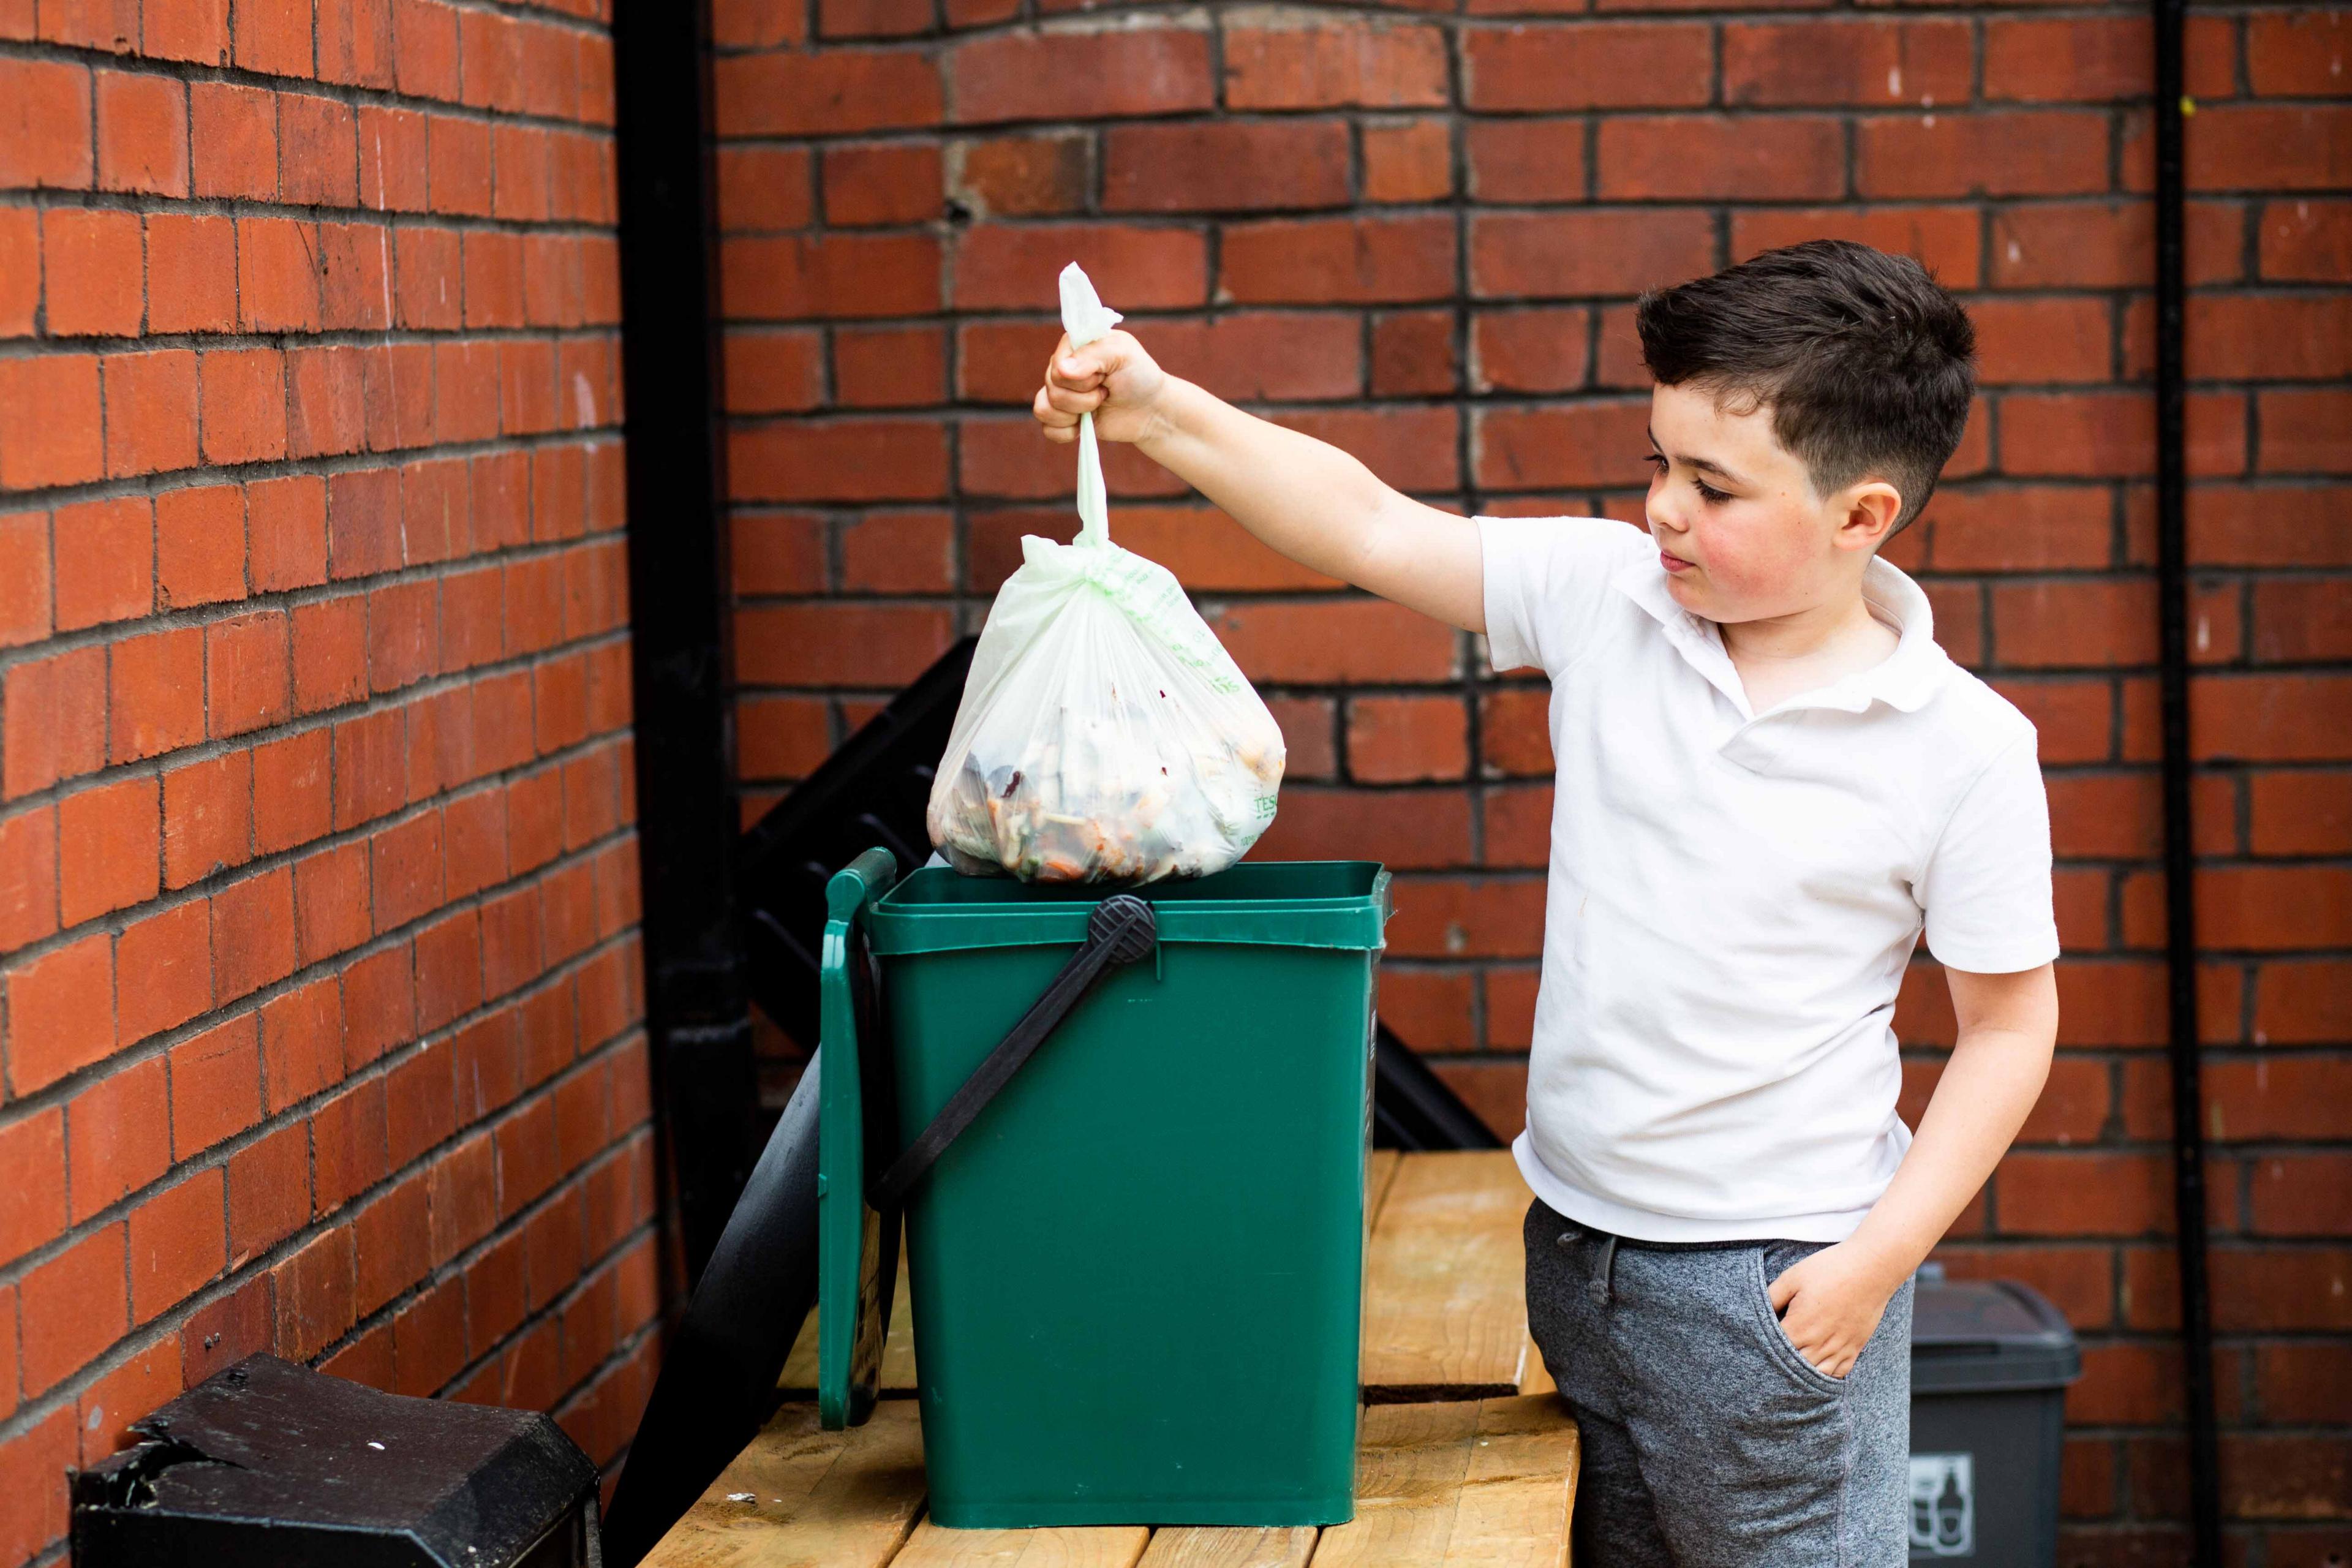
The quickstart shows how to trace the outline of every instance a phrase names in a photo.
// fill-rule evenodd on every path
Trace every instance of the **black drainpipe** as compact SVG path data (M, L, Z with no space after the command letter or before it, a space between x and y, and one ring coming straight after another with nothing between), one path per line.
M718 424L719 311L714 264L707 0L625 1L614 9L629 557L643 942L657 1130L668 1221L688 1280L698 1278L750 1173L757 1089L733 872L736 839L723 452Z
M2199 1034L2198 969L2191 805L2185 471L2184 315L2184 0L2152 0L2155 46L2158 471L2158 552L2164 848L2176 1224L2190 1468L2191 1509L2197 1568L2222 1568Z

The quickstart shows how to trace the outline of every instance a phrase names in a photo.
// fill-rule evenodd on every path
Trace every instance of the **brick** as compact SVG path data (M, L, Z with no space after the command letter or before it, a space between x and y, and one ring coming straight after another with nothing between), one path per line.
M234 11L234 47L236 64L247 69L272 75L307 78L312 74L313 47L311 6L301 0L240 0Z
M59 508L53 525L56 586L55 625L62 631L146 615L153 608L152 525L151 504L143 498L126 498Z
M1206 247L1198 231L1116 225L1076 225L1045 228L997 224L977 224L963 231L954 254L950 303L958 310L1012 309L1046 311L1055 308L1055 279L1061 266L1074 259L1115 293L1121 309L1181 308L1203 304L1207 297Z
M1718 197L1757 200L1833 197L1843 194L1845 181L1844 131L1835 120L1812 117L1748 119L1723 116L1624 117L1607 119L1599 127L1595 145L1596 192L1601 198L1635 199Z
M125 1268L125 1227L118 1223L94 1232L26 1274L19 1286L22 1320L20 1363L24 1393L28 1398L43 1394L94 1360L127 1331L129 1325Z
M1349 199L1349 138L1346 123L1334 120L1285 120L1116 127L1105 132L1102 205L1107 212L1244 211L1344 206Z
M1029 120L1076 121L1176 113L1212 107L1213 89L1207 35L1199 29L1139 26L1114 30L1001 34L952 46L944 59L944 73L951 86L951 121L960 124Z
M2266 202L2261 209L2259 226L2260 275L2266 280L2326 282L2352 272L2352 201L2299 200Z
M153 332L226 332L236 326L236 286L235 223L227 217L159 212L145 216L147 325Z
M724 345L724 365L727 369L727 408L733 414L804 414L825 403L825 340L808 329L787 329L783 331L747 331L734 328Z
M2341 854L2352 849L2352 793L2345 790L2339 776L2323 773L2257 773L2251 781L2252 826L2251 847L2258 856Z
M232 1000L287 977L297 967L293 873L289 868L281 867L234 883L212 897L215 983L218 1000Z
M396 1185L385 1195L358 1211L353 1221L356 1264L355 1309L362 1315L372 1313L430 1270L429 1191L427 1180L421 1174Z
M356 122L352 106L338 100L305 94L281 94L279 100L280 199L290 204L349 207L358 201L359 172Z
M387 89L394 85L394 49L390 0L352 0L348 4L319 7L315 15L317 67L320 80Z
M341 1225L316 1237L271 1271L278 1315L276 1337L278 1353L308 1359L341 1337L355 1321L356 1268L352 1230Z
M105 437L107 471L111 478L189 468L197 462L197 357L188 350L168 350L152 353L105 356L100 362L107 411Z
M79 189L89 185L93 171L90 74L83 65L60 61L11 58L0 62L0 188L40 187Z
M1478 299L1552 298L1636 293L1665 279L1681 279L1706 273L1712 263L1712 222L1703 211L1630 212L1487 215L1473 219L1470 246L1470 292Z
M181 197L190 195L190 175L186 89L170 78L100 70L95 73L97 185L103 190Z
M78 1451L75 1412L68 1406L26 1425L25 1430L0 1446L0 1474L10 1479L5 1502L0 1502L0 1549L16 1561L29 1561L67 1534L69 1519L66 1472L76 1461Z
M148 57L209 66L225 66L230 62L231 46L227 0L173 0L143 5L140 52Z
M1365 203L1417 203L1439 200L1453 194L1453 137L1448 121L1438 116L1369 121L1360 128L1361 195Z
M2100 391L2061 394L2011 394L2003 398L2000 462L2004 472L2021 476L2117 476L2150 473L2154 461L2154 412L2151 399L2135 393ZM2187 461L2191 474L2233 473L2241 470L2245 442L2243 401L2233 395L2192 395L2188 401Z
M103 470L99 364L97 355L52 353L0 362L0 489L26 489L86 482L100 478Z
M925 421L868 419L761 427L732 433L729 448L734 494L742 500L864 500L930 499L945 492L947 456L943 430Z
M2034 204L2006 206L1993 216L1990 281L1998 288L2148 286L2154 280L2152 205L2140 201L2116 204ZM2200 201L2189 204L2186 216L2188 265L2191 283L2234 280L2242 245L2242 214L2234 205Z
M44 805L0 818L0 950L15 951L58 930L57 883L57 817L53 808Z
M2330 672L2233 679L2207 686L2212 695L2192 709L2192 750L2201 758L2232 757L2268 761L2341 761L2348 754L2336 723L2352 714L2352 683Z
M275 609L214 622L205 629L209 731L215 736L235 735L280 722L289 714L289 628L286 615Z
M190 1314L179 1331L179 1347L184 1384L191 1388L250 1354L271 1349L274 1329L275 1307L269 1275L260 1274L250 1278ZM231 1270L243 1263L232 1245ZM235 1205L235 1174L231 1174L232 1213Z
M2282 380L2290 379L2341 380L2352 376L2352 299L2342 295L2300 296L2200 295L2189 302L2186 315L2186 355L2200 378Z
M1446 628L1377 601L1352 600L1228 605L1209 618L1213 629L1253 680L1283 683L1445 680L1455 672L1454 636Z
M205 900L195 899L135 921L123 931L115 946L117 1026L121 1043L127 1046L190 1020L213 1004L209 908Z
M843 603L748 607L739 615L737 658L745 679L768 686L887 686L900 684L920 671L950 640L950 626L944 612L929 606L858 605Z
M1703 23L1646 22L1582 22L1571 27L1523 26L1465 28L1463 45L1465 106L1479 112L1698 106L1709 101L1712 68L1710 28Z
M938 124L943 114L940 68L918 50L848 48L817 53L723 57L715 62L717 128L720 137L831 135Z
M812 156L808 149L754 146L720 146L716 158L716 204L720 229L727 232L789 230L807 226L814 212Z
M936 310L940 289L940 256L938 239L929 235L837 235L747 238L721 241L721 296L730 320L783 320L922 314Z
M204 632L192 627L131 637L112 646L109 680L110 755L116 762L139 760L200 742L204 737Z
M27 26L22 36L57 44L128 55L137 47L140 35L140 6L135 0L70 0L41 6L37 29Z
M40 302L42 286L39 250L39 212L30 207L0 208L0 338L31 336Z
M162 1058L152 1058L106 1076L74 1098L67 1106L66 1123L70 1135L67 1170L70 1185L72 1222L79 1224L157 1180L169 1169L173 1157L165 1065ZM36 1163L26 1168L38 1173L43 1167Z
M2111 378L2115 333L2112 311L2105 300L2073 299L1993 300L1977 301L1969 310L1976 331L1981 384L2104 382Z
M160 887L160 816L157 782L152 776L129 778L88 788L65 797L58 805L58 897L62 923L69 927L97 916L154 898Z
M1468 764L1468 712L1458 699L1440 697L1358 697L1347 706L1347 753L1349 777L1359 783L1412 783L1462 777Z
M1470 192L1483 204L1582 200L1587 187L1586 122L1581 120L1513 119L1471 121L1466 142Z
M1474 481L1483 489L1518 489L1633 483L1649 410L1644 402L1519 408L1496 407L1481 411L1473 428Z
M1413 868L1462 863L1469 855L1468 802L1461 791L1430 789L1363 792L1312 788L1286 789L1276 821L1261 842L1263 851L1276 858L1312 858L1337 852L1337 847L1350 842L1371 849L1391 868Z
M81 1458L86 1468L118 1449L144 1441L144 1435L131 1431L130 1426L183 1391L181 1341L177 1332L168 1332L136 1351L84 1391L77 1405L82 1436Z
M216 1167L195 1173L136 1207L130 1215L127 1238L131 1312L135 1323L144 1324L184 1300L226 1267L225 1173Z
M943 174L946 196L975 218L1051 215L1076 212L1087 205L1093 186L1093 137L1081 132L1048 132L954 141L946 149Z
M238 268L241 325L251 331L310 331L319 327L321 316L316 225L278 218L240 218L237 222Z
M1539 393L1572 390L1587 384L1591 355L1592 321L1591 312L1578 306L1478 312L1473 319L1471 335L1472 390Z
M463 237L464 324L468 329L518 327L523 324L523 291L520 237L510 234L476 231Z
M859 329L841 326L834 331L835 382L838 402L845 407L908 407L937 404L945 399L947 375L944 330L931 327Z
M12 1180L0 1193L0 1257L11 1261L63 1236L68 1223L68 1170L64 1139L65 1113L54 1107L26 1114L0 1129L0 1153L5 1153Z
M394 321L400 326L417 329L455 329L462 323L463 298L461 237L453 230L437 227L402 227L394 235Z
M287 435L283 361L280 353L273 349L214 350L200 356L200 383L203 404L202 450L206 463L225 465L279 458L287 452Z
M88 647L15 665L5 675L5 710L17 721L5 729L5 750L0 752L0 791L13 798L47 786L60 779L92 772L105 764L108 737L106 649Z
M255 1015L246 1014L183 1043L171 1050L170 1146L174 1158L185 1160L257 1124L261 1118L259 1034Z
M1853 173L1855 191L1864 198L2093 194L2107 189L2110 134L2105 118L2095 111L2053 110L1872 118L1856 126Z
M1889 107L1914 103L1925 108L1964 103L1969 96L1973 47L1969 23L1955 20L1837 20L1809 18L1799 22L1728 24L1723 37L1723 90L1727 105Z
M1832 208L1742 211L1733 214L1731 252L1734 261L1747 260L1761 251L1819 238L1850 239L1918 259L1948 288L1962 290L1978 287L1979 277L1980 225L1975 210L1962 207L1909 207L1874 209ZM1971 316L1979 321L1994 301L1970 301Z
M2333 195L2352 180L2352 107L2339 103L2296 108L2222 104L2203 106L2186 139L2188 184L2191 191L2258 188L2269 193L2301 189Z
M958 483L966 495L1031 499L1071 495L1076 475L1066 454L1039 438L1032 420L1025 416L1016 418L968 418L961 424ZM1180 495L1185 491L1181 482L1124 443L1108 445L1104 454L1107 486L1113 498Z
M154 524L156 583L163 606L175 608L241 599L246 594L245 494L239 487L223 484L165 491L156 498ZM193 359L190 355L187 396L194 397Z
M2264 391L2258 395L2260 431L2257 468L2263 472L2344 472L2352 466L2344 436L2352 428L2352 392L2331 390ZM2235 471L2233 466L2210 471Z
M1370 369L1372 393L1377 398L1455 392L1460 384L1460 371L1454 345L1455 333L1453 311L1438 310L1385 312L1374 319Z
M816 31L824 38L842 38L907 36L929 32L933 26L933 11L929 0L820 0Z
M1404 302L1450 298L1454 289L1454 226L1448 217L1413 217L1276 220L1226 227L1221 256L1219 299L1245 303Z
M1401 489L1419 494L1449 491L1459 485L1459 416L1453 408L1409 408L1284 412L1275 421L1348 450L1365 453L1367 464L1385 481Z
M2075 18L2002 17L1987 21L1984 41L1984 98L1994 101L2077 102L2143 99L2153 88L2154 44L2145 16L2110 16ZM2190 19L2184 51L2188 93L2201 99L2235 96L2235 30L2217 16Z
M388 585L369 592L369 661L371 690L379 693L395 690L434 672L437 667L438 584L428 580Z
M937 145L893 142L831 146L824 150L823 170L825 221L835 227L900 225L927 222L939 216L942 196L941 154Z
M131 336L139 333L142 311L138 216L108 209L49 209L41 218L49 333L56 336Z
M189 95L193 193L199 197L237 197L273 201L278 194L276 95L267 89L209 81L192 83Z
M1432 26L1280 14L1263 26L1234 26L1224 28L1222 51L1225 105L1234 110L1339 108L1443 108L1448 102L1448 65L1444 33Z

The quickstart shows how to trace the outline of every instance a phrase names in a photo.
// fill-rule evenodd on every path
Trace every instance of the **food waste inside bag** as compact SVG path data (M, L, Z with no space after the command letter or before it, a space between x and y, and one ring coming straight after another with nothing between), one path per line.
M1002 587L983 630L928 807L929 837L953 867L971 875L1009 874L1029 882L1139 882L1220 872L1242 858L1273 819L1286 752L1274 718L1167 570L1111 542L1092 416L1080 416L1077 537L1070 545L1033 536L1023 539L1024 563ZM1061 274L1063 321L1074 348L1099 339L1118 321L1075 263Z

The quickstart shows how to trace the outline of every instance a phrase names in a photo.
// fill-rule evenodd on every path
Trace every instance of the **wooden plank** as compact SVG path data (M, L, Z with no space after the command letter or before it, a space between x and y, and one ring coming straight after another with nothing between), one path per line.
M1529 1350L1524 1300L1522 1223L1529 1196L1508 1152L1416 1152L1402 1157L1373 1227L1368 1258L1361 1378L1368 1400L1469 1399L1517 1393Z
M1150 1531L1139 1526L1003 1530L953 1530L940 1528L927 1520L919 1524L892 1563L892 1568L1133 1568L1146 1547Z
M1168 1527L1157 1531L1138 1568L1307 1568L1318 1534L1314 1527L1265 1528L1196 1527Z
M1557 1384L1531 1338L1523 1353L1522 1373L1517 1391L1522 1394L1552 1394L1557 1393Z
M1579 1456L1576 1428L1557 1399L1512 1397L1469 1404L1390 1405L1367 1408L1360 1460L1356 1519L1321 1532L1312 1568L1567 1568L1569 1531Z
M1370 1150L1367 1157L1365 1208L1368 1224L1375 1224L1396 1173L1401 1156L1396 1150Z
M891 1320L885 1344L878 1390L883 1396L911 1395L917 1388L912 1331L912 1308L906 1254L902 1242ZM787 1401L814 1399L817 1371L818 1318L813 1308L803 1323L779 1379L779 1390Z
M785 1405L644 1561L646 1568L884 1568L907 1540L926 1493L918 1410L911 1401L881 1405L868 1424L843 1432L822 1431L814 1405Z

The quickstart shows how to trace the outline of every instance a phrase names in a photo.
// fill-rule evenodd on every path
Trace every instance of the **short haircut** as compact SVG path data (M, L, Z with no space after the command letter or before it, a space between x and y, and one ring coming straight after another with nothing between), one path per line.
M1924 509L1941 468L1960 442L1975 384L1973 328L1963 307L1918 261L1846 240L1816 240L1769 251L1719 273L1641 296L1635 318L1645 363L1658 384L1710 392L1723 402L1770 407L1773 435L1805 465L1816 490L1827 495L1869 474L1882 476L1899 490L1903 505L1894 528L1904 528Z

